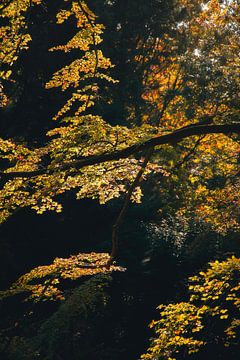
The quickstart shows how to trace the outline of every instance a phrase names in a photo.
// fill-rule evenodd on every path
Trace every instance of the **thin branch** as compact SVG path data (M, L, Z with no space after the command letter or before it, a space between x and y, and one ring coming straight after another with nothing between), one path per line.
M85 16L89 23L92 29L93 48L94 49L95 59L95 64L94 69L92 73L94 78L96 75L99 63L98 52L97 48L95 30L95 26L94 22L90 19L89 15L82 5L82 1L78 0L78 3L80 8L82 12ZM89 103L91 99L91 94L89 94L88 98L85 105L85 111L87 110Z
M158 126L160 125L161 119L162 119L165 112L168 106L175 96L174 94L173 98L171 95L169 98L168 93L166 93L163 100L163 104L158 121ZM168 91L170 90L173 90L172 91L176 89L178 78L179 78L180 70L181 69L179 65L179 67L174 81L172 88L170 89L168 85ZM170 73L169 75L169 82L170 80Z
M123 205L115 223L114 224L112 230L112 246L109 264L111 264L114 259L115 259L117 255L118 245L118 234L119 228L123 220L129 205L130 201L132 195L134 190L138 185L146 168L149 161L154 151L154 147L148 149L147 153L139 171L125 196Z
M186 138L193 136L209 134L220 134L218 133L227 134L236 133L240 134L240 124L236 123L231 124L219 125L198 125L181 128L171 133L165 135L157 136L143 142L132 145L124 149L105 154L88 156L74 161L63 163L62 165L52 169L45 168L27 172L28 171L0 172L0 177L5 180L7 180L19 177L30 178L37 176L46 174L49 175L59 171L65 171L72 168L79 169L84 167L122 159L127 158L132 155L149 149L156 146L168 144L172 145L177 143Z
M18 29L18 33L16 33L13 35L12 35L11 39L12 43L17 34L22 30L22 31L20 34L19 41L18 39L17 45L14 51L14 56L18 56L20 51L21 46L23 37L26 32L26 29L27 31L30 20L30 12L33 5L32 2L32 0L29 0L29 7L27 10L28 12L25 18L26 21L25 22L24 27ZM5 60L8 55L8 53L7 52L3 58L2 58L0 62L0 65L1 67ZM8 6L9 6L12 1L13 0L11 0L3 6L0 10L1 11L7 7ZM12 67L13 64L9 66Z
M180 168L185 162L189 160L189 159L195 152L195 151L205 136L205 135L201 136L200 136L194 145L188 153L184 156L182 160L175 165L172 170L176 170Z

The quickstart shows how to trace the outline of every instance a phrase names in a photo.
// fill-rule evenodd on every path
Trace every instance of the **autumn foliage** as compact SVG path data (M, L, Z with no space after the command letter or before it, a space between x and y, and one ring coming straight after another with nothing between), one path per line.
M233 257L221 262L217 261L210 263L208 269L189 279L189 285L188 287L189 297L188 301L178 303L159 306L160 319L151 321L150 327L155 331L155 337L152 341L147 353L141 356L142 359L170 359L174 360L182 358L186 352L189 356L194 353L206 351L206 356L213 348L215 353L223 348L230 349L238 346L239 329L240 323L239 319L240 299L239 293L240 287L239 279L240 263L239 258Z
M175 219L174 230L180 224L201 226L218 236L235 235L240 228L240 190L239 171L240 155L239 136L240 132L239 113L239 41L240 37L238 1L200 0L149 1L149 10L141 0L138 5L150 16L143 20L142 30L132 29L127 12L128 6L132 5L131 21L136 21L134 11L137 2L100 1L62 0L56 3L46 0L3 0L0 5L0 109L5 117L14 108L28 83L24 78L24 70L32 46L36 42L34 30L38 25L40 10L46 13L44 27L54 23L55 29L66 29L64 41L60 37L45 53L59 61L46 80L41 72L37 76L42 91L49 99L48 108L56 97L55 111L49 118L49 125L40 141L32 141L31 136L0 137L0 223L6 222L21 209L27 208L40 215L50 211L64 214L64 203L69 194L79 200L90 199L104 205L121 204L113 226L112 237L107 239L103 252L80 253L66 258L58 257L49 265L37 266L20 277L6 290L0 292L0 299L4 302L16 297L40 307L48 300L63 301L63 313L68 312L68 302L77 293L82 302L75 307L83 314L85 306L95 310L95 295L104 298L101 281L108 283L113 272L124 272L125 268L116 264L115 260L124 250L118 235L129 206L133 203L144 206L144 194L152 188L146 213L158 203L154 220ZM240 263L238 257L232 256L224 261L211 261L207 269L188 279L188 294L183 301L159 305L160 318L151 322L154 335L149 348L140 358L147 360L177 360L216 353L228 350L235 354L239 332L240 285L239 278ZM114 34L110 34L97 10L104 6L109 9L108 22L112 24L111 9L125 3L124 18L119 20L117 13ZM7 348L12 339L28 343L19 336L12 336L25 320L13 326L4 338ZM159 16L157 9L164 4L170 13ZM116 66L108 55L115 51L119 56ZM38 355L33 341L29 357ZM5 344L0 343L0 353L5 351ZM173 257L179 256L174 248ZM132 299L124 293L124 299Z
M98 198L101 204L123 194L137 175L142 163L138 156L86 167L79 171L75 166L76 161L86 157L119 151L130 146L183 127L198 124L224 124L237 121L237 112L238 102L236 95L239 82L236 70L238 68L237 5L233 2L223 6L217 1L210 1L206 6L198 2L179 2L179 9L185 9L187 15L183 21L178 23L172 35L166 32L154 43L150 40L143 45L147 51L155 51L154 65L150 58L146 57L147 70L145 75L142 98L152 107L151 112L142 114L140 125L122 126L111 126L101 116L88 112L101 97L100 85L102 81L115 83L110 73L112 64L99 48L102 41L103 25L99 24L96 17L84 1L67 1L56 15L56 20L59 25L71 19L75 23L76 31L74 35L67 43L54 46L49 51L75 52L78 56L72 62L55 72L46 85L46 89L59 88L63 91L70 91L70 97L54 117L55 120L63 117L63 124L48 132L50 139L44 148L29 149L26 145L17 145L11 140L1 140L1 154L11 165L4 173L38 172L29 179L20 176L6 182L1 191L2 210L1 215L2 222L18 208L28 206L40 213L50 210L60 212L63 206L57 201L56 196L71 189L77 189L77 198ZM225 231L230 227L237 227L239 197L231 190L239 187L238 170L239 147L236 134L198 136L184 140L179 147L168 145L156 148L157 157L151 156L145 170L144 178L155 171L166 175L172 182L185 181L188 196L179 211L186 216L193 213L198 217L212 224L221 231ZM29 7L40 5L40 1L12 1L2 9L1 17L7 19L8 26L1 26L1 35L5 47L1 49L2 62L7 70L2 70L2 81L15 81L11 69L20 52L30 46L31 36L27 33L28 25ZM130 196L133 201L140 202L142 193L137 183ZM2 106L6 101L6 95L2 94ZM48 157L47 165L43 169L42 162L46 163ZM217 179L223 179L220 186ZM137 56L136 62L143 61ZM211 44L207 41L211 37Z

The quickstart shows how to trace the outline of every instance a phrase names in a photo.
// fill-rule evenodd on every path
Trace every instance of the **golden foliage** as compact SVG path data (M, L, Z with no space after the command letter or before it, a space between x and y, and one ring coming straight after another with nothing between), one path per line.
M47 210L61 212L62 208L55 197L71 189L76 189L78 199L86 197L97 199L102 204L126 192L136 175L142 163L142 158L130 158L87 167L79 170L75 165L78 160L86 157L114 152L184 126L208 122L216 124L224 124L230 119L235 123L239 118L239 110L237 96L239 92L239 83L238 70L239 64L237 35L239 31L236 0L223 7L220 1L212 0L204 7L199 0L193 1L179 0L179 9L185 8L187 15L183 22L176 24L176 36L165 33L155 41L153 50L158 55L144 79L145 90L142 96L153 107L153 111L142 114L142 126L111 126L99 116L90 114L89 110L101 96L100 81L114 82L109 73L112 66L110 60L106 58L99 47L102 40L103 25L97 23L97 19L84 1L67 0L62 3L62 8L56 15L57 23L61 24L70 19L75 22L76 32L66 44L56 45L49 51L77 52L77 58L54 74L47 84L46 88L57 88L70 94L70 97L54 118L63 118L61 125L48 132L50 139L46 146L38 149L30 149L22 145L17 145L9 140L0 140L0 155L11 163L5 172L44 170L42 174L26 179L22 177L7 181L0 192L0 220L4 222L17 208L29 206L41 214ZM180 191L184 187L185 199L179 206L179 211L211 223L217 229L223 232L239 226L239 147L237 136L208 135L202 138L185 139L180 145L156 147L156 154L147 168L143 178L154 172L159 172L163 175L168 175L168 184ZM26 49L30 40L27 30L27 16L30 3L26 0L13 0L1 13L0 17L7 18L10 25L1 28L0 36L4 44L3 48L0 52L0 59L8 65L9 71L19 50ZM139 186L131 197L133 201L140 202L142 194ZM0 86L0 105L6 104L7 100ZM11 73L0 73L2 79L8 79ZM153 46L153 38L143 46L149 47ZM36 0L31 3L37 5L41 2ZM65 163L71 166L64 170ZM15 40L10 45L12 36ZM170 190L166 187L162 192Z
M80 29L65 45L54 46L50 51L56 51L60 50L65 52L69 52L74 49L79 50L79 56L83 51L83 55L55 73L50 81L46 85L47 89L59 87L64 91L71 87L73 90L71 97L67 102L54 117L55 120L63 116L71 110L77 104L77 110L73 110L75 115L79 115L84 112L90 107L94 105L94 99L98 96L98 87L96 83L89 85L81 85L88 81L96 81L98 79L103 79L109 82L115 82L110 76L102 71L109 69L112 65L110 60L104 56L101 50L97 48L102 41L101 37L104 26L95 22L96 16L90 11L85 2L81 1L71 1L69 10L61 10L57 15L57 23L61 24L71 17L75 18L77 28Z
M0 8L0 41L1 45L0 50L0 78L5 81L9 81L11 79L12 71L12 67L17 60L20 52L28 49L29 43L31 41L31 37L27 30L28 30L29 12L32 6L41 4L41 0L15 0L10 2L7 6L2 5ZM1 95L3 101L0 100L0 106L5 106L7 103L7 99L5 95ZM2 84L1 86L0 95L2 92ZM2 20L5 25L1 25Z
M125 269L114 264L109 265L110 256L106 253L81 253L77 255L74 255L69 258L56 258L51 265L40 266L21 276L8 290L0 292L0 298L3 298L20 294L25 295L25 300L32 300L36 302L50 300L56 301L57 300L65 300L62 284L64 280L76 280L82 277L91 276L98 274L108 274L114 271L124 271Z
M150 326L155 332L155 336L146 354L142 355L141 359L155 360L157 359L176 360L175 356L181 351L187 350L188 354L200 351L205 345L209 345L214 338L211 334L211 329L208 324L218 321L222 322L223 330L221 334L222 340L225 346L230 346L236 343L236 337L240 329L239 315L240 305L240 284L239 280L240 264L240 259L233 257L221 262L217 261L210 263L207 271L198 273L199 275L189 278L189 289L190 297L188 302L184 302L173 304L159 306L160 314L160 319L152 321Z

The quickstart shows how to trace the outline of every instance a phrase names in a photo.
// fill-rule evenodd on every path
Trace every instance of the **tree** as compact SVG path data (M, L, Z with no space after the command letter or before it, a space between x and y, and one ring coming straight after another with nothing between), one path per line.
M1 140L1 151L4 158L10 162L8 168L0 173L4 184L1 193L2 210L1 215L2 221L6 220L17 208L29 206L40 214L47 210L61 211L62 205L56 200L60 194L73 189L78 189L77 198L98 198L101 204L126 193L124 203L113 229L112 246L112 259L116 256L118 228L123 219L130 200L140 203L142 194L140 186L141 180L154 173L169 178L169 156L178 160L170 160L174 170L186 164L185 174L186 182L194 184L194 193L189 185L188 190L194 194L184 205L186 209L204 217L218 226L222 219L215 216L221 207L226 207L227 220L233 218L229 225L237 225L238 212L235 207L239 199L234 197L234 212L229 205L233 198L223 204L222 198L226 199L226 193L231 194L231 186L239 186L237 169L238 152L237 136L230 134L239 132L239 125L236 120L235 104L230 109L230 102L236 103L232 92L234 82L234 94L238 84L235 68L236 56L235 17L237 4L233 3L222 6L215 1L211 2L207 10L198 0L194 5L179 1L178 8L188 14L182 22L171 26L172 37L167 33L163 34L153 49L157 49L157 58L161 65L151 64L152 75L147 71L146 75L154 84L160 96L156 95L146 81L147 90L141 95L148 101L151 96L158 101L157 108L158 114L148 119L143 117L140 125L124 126L113 126L103 120L101 116L90 113L90 109L101 96L100 87L102 81L115 82L108 72L112 65L99 49L103 26L96 23L96 18L83 1L67 1L56 15L59 25L72 18L77 28L75 35L64 45L54 46L51 51L77 52L78 58L56 72L47 84L46 88L60 87L64 91L70 90L70 97L54 117L55 120L64 116L63 125L48 132L51 138L46 145L39 148L31 149L24 145L18 145L10 140ZM26 47L26 39L30 41L29 35L25 33L29 7L35 3L25 1L22 7L18 1L11 1L2 8L2 18L6 18L8 23L7 31L14 34L22 45L12 50L16 62L18 52ZM227 54L227 59L216 83L211 77L206 82L200 83L206 77L204 71L210 72L218 65L220 48L228 42L234 43ZM214 31L215 25L214 21L223 23L222 43L216 35L213 50L204 48L204 40ZM220 175L226 180L224 186L217 190L203 184ZM198 61L198 55L191 59L190 54L195 51L201 53L201 49L195 46L197 41L204 49L204 62ZM231 166L222 167L221 156L232 158ZM214 133L223 133L224 137L201 136ZM16 19L20 13L21 26L17 28ZM211 102L201 96L202 92L207 92ZM153 44L150 36L144 47ZM202 38L202 29L207 23L207 29ZM202 121L203 117L211 118L210 123ZM187 39L185 47L180 44L183 38ZM198 156L192 161L188 161L193 154ZM12 57L6 65L12 67ZM140 54L135 61L143 61ZM5 26L1 32L5 36ZM219 159L218 165L212 163ZM202 151L196 152L197 146ZM24 26L24 36L21 32ZM183 151L178 151L183 145ZM208 55L209 61L205 63Z
M172 359L172 360L189 358L193 359L197 358L199 359L209 357L219 358L219 356L225 354L230 359L235 359L239 354L238 343L237 339L239 335L239 292L240 286L238 276L240 263L239 258L233 257L221 262L217 261L210 263L208 269L189 279L188 291L189 295L188 301L172 304L158 306L160 313L160 319L151 321L150 327L154 329L155 337L152 341L147 353L141 356L142 359ZM193 354L197 353L197 357Z
M105 314L106 295L102 288L110 279L110 272L125 270L112 261L118 256L118 231L131 201L141 203L143 190L150 187L142 180L149 180L160 198L158 215L164 222L164 216L171 219L174 230L179 219L181 239L181 224L201 223L220 232L234 231L239 225L239 142L238 95L239 90L238 67L238 23L237 2L166 1L90 1L69 0L60 2L21 0L5 0L0 7L0 36L4 45L1 51L1 75L0 100L4 116L21 97L15 94L22 91L22 98L27 97L22 89L35 84L42 85L41 96L35 96L34 90L28 101L20 102L23 114L31 105L30 115L43 93L49 94L45 106L54 118L46 135L36 141L28 131L13 138L5 135L0 139L1 163L0 220L5 221L19 209L28 207L40 214L50 210L61 212L65 192L76 193L78 199L88 198L97 200L102 204L119 197L123 204L113 227L111 252L79 254L66 258L56 258L50 265L38 266L19 278L7 291L1 292L2 304L14 301L21 307L17 321L11 316L3 323L0 351L12 358L45 358L68 357L79 358L79 333L88 326L87 337L95 325L89 326L88 319L94 323L99 306ZM53 62L47 60L41 67L41 61L37 62L34 82L29 82L30 73L25 77L29 56L35 64L34 51L37 47L39 38L43 39L39 58L46 59L45 50L49 47ZM180 311L180 321L198 310L198 304L183 303L172 311ZM202 346L202 338L186 340L191 350ZM115 327L119 350L124 341L121 325ZM47 40L52 29L63 28L53 43ZM139 237L136 251L133 246L124 250L131 256L141 251ZM127 304L132 302L131 293L122 291L121 296ZM67 339L73 339L74 350L69 346L74 355L68 353ZM58 311L47 321L49 310L59 307ZM169 270L167 256L159 268ZM107 24L106 41L102 42L105 19ZM43 119L44 127L52 117L48 115ZM55 330L64 323L64 333ZM172 257L178 257L178 249L173 249ZM144 297L139 297L136 302L144 304ZM99 349L93 338L94 351ZM87 320L79 320L86 312ZM43 324L38 335L39 323ZM99 333L104 322L102 317ZM102 14L107 9L106 19ZM174 238L172 249L177 244ZM49 69L43 71L45 63ZM20 304L19 299L28 301ZM19 113L15 107L15 117ZM44 300L54 300L50 304Z

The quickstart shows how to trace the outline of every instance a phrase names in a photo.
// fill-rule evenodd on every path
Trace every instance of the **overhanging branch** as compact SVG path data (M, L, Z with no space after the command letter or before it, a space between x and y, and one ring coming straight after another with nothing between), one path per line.
M45 174L52 174L58 171L64 171L72 168L79 169L87 166L99 164L111 161L115 161L126 158L141 151L143 151L156 146L167 144L175 144L184 139L196 135L215 134L220 133L225 134L236 133L240 133L240 124L234 123L233 124L215 125L196 125L184 127L165 135L154 137L141 143L134 144L124 149L109 153L91 156L70 162L63 163L63 165L58 167L55 169L48 169L46 168L28 172L24 171L5 173L7 172L0 172L0 175L3 180L7 180L19 177L30 178Z

